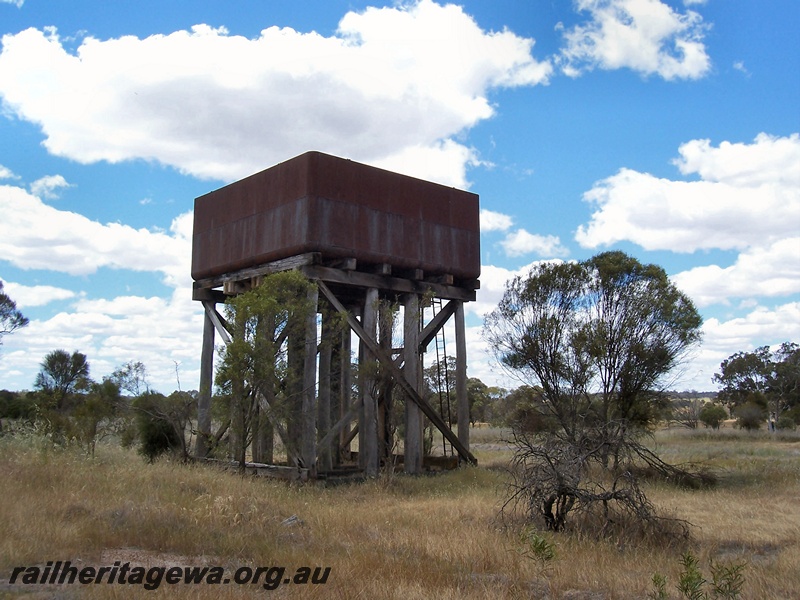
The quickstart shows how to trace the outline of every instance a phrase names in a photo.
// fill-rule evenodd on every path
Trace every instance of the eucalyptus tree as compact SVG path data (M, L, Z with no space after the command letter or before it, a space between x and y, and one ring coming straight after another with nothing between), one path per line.
M535 266L526 277L517 277L508 283L505 293L497 308L485 320L485 336L501 363L521 375L529 385L540 387L547 407L568 437L573 437L588 425L641 426L652 420L660 392L668 382L667 378L700 339L702 320L691 300L671 282L662 267L644 264L621 252L605 252L583 262L543 263Z
M226 307L226 317L232 328L232 341L224 348L216 376L216 383L226 404L228 437L232 455L243 467L247 448L259 430L274 427L284 442L290 455L299 456L299 448L295 447L298 436L292 429L299 420L296 414L301 404L306 317L314 308L308 299L312 284L299 273L290 271L270 275L256 288L230 299Z
M540 410L556 425L534 431L514 430L518 453L514 460L523 470L516 482L515 499L523 499L530 509L544 518L549 528L561 529L569 511L600 502L606 509L606 524L613 520L608 511L609 502L616 502L622 511L649 518L652 512L627 465L640 460L668 475L676 475L673 469L636 441L655 419L671 374L700 339L702 320L692 301L673 284L662 267L643 263L621 252L606 252L581 262L551 262L535 265L527 276L511 279L497 308L485 318L484 335L500 362L539 391ZM606 488L598 479L585 486L590 464L599 464L612 479Z
M49 352L43 359L40 370L35 379L34 387L44 395L48 404L57 411L63 411L68 408L71 397L74 393L88 388L90 383L89 374L89 365L86 355L77 351L71 354L64 350L60 349Z

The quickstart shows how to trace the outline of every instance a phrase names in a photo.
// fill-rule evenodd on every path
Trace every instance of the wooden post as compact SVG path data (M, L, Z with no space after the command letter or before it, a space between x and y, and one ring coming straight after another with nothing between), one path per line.
M340 371L339 384L339 418L345 417L349 409L352 399L352 365L351 356L352 336L350 326L346 326L342 328L339 353L339 367ZM340 449L339 454L343 460L351 460L351 455L349 445L344 442L349 438L350 432L350 427L348 423L342 429L340 433L338 445Z
M274 429L267 413L267 408L260 402L256 402L254 409L252 442L251 449L253 462L271 464L274 459ZM266 340L275 338L275 314L259 317L257 335ZM272 406L275 401L275 385L264 386L262 393L267 405ZM263 360L275 364L276 354L274 350L269 355L262 357Z
M238 376L231 384L230 427L228 435L229 445L229 457L238 462L243 466L246 459L246 445L247 433L245 429L245 415L244 380ZM244 319L238 311L235 317L235 324L232 332L234 341L244 338Z
M322 327L319 357L319 387L317 413L317 429L320 440L331 427L331 386L332 347L333 341L332 320L334 315L325 307L322 311ZM319 447L319 466L321 471L326 472L332 470L333 460L330 443Z
M363 398L362 409L362 419L359 425L359 464L363 467L366 477L377 477L379 469L377 417L376 377L377 359L362 341L359 355L364 359L359 365L360 373L360 392ZM362 327L370 339L375 341L376 335L378 301L378 290L374 288L369 288L366 293L364 309L362 315Z
M377 417L379 448L378 450L380 459L391 464L393 452L393 433L391 421L393 386L392 378L381 375L377 399L378 413ZM392 356L392 339L394 319L394 308L390 302L382 301L379 307L379 344L386 354Z
M455 314L456 360L456 388L458 431L458 438L466 449L469 450L470 417L469 410L469 401L467 391L466 356L465 317L463 302L458 302Z
M303 340L300 336L300 325L297 321L299 315L290 315L289 320L285 325L289 330L287 337L287 379L286 384L288 405L286 409L286 428L287 438L284 442L292 447L287 449L287 459L291 454L302 459L301 445L302 431L301 419L302 415L302 405L304 370L304 345Z
M303 466L309 470L309 477L313 479L316 475L316 411L317 351L317 320L318 290L315 284L308 292L309 310L305 318L305 333L302 408L301 456L303 461Z
M197 457L206 458L210 450L209 445L211 435L211 397L213 377L215 327L207 311L204 310L204 321L200 368L200 376L198 402L198 432L195 453ZM211 303L213 309L215 304Z
M407 381L415 390L420 391L422 374L420 363L419 344L419 296L415 294L407 294L404 299L404 375ZM422 469L423 453L423 414L419 407L408 398L405 402L404 468L406 473L415 474L420 473Z

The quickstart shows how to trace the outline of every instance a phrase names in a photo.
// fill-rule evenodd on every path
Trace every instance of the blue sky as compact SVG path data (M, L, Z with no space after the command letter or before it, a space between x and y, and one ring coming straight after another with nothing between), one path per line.
M481 317L498 302L505 280L539 261L583 259L606 249L619 249L664 267L679 287L694 299L704 317L704 341L673 386L707 391L720 361L736 351L800 340L800 5L795 0L484 0L450 4L432 2L307 1L302 3L251 1L137 2L0 0L0 278L31 324L4 338L0 354L0 388L30 389L45 353L58 348L86 353L96 380L128 361L143 361L155 389L197 388L202 314L191 298L190 259L193 198L305 151L314 149L473 191L482 197L482 290L468 309L469 374L508 388L518 385L494 366L480 335Z

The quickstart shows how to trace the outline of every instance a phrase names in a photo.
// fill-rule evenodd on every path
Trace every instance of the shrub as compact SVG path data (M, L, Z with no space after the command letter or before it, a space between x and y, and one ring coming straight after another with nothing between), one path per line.
M737 426L748 431L754 431L759 429L766 418L765 409L759 405L752 402L748 402L736 408L734 413L737 420Z
M707 404L700 410L699 417L700 421L707 427L714 429L718 429L727 416L727 412L722 406L715 404Z
M173 423L165 414L164 408L167 398L161 394L149 392L135 399L133 405L135 410L137 431L140 444L139 452L151 462L163 454L171 450L179 450L184 446L184 442L181 438Z
M681 597L690 600L707 600L711 598L718 600L738 600L741 596L741 592L745 582L744 575L746 563L720 564L711 563L710 567L711 575L711 581L705 578L699 566L699 561L690 550L681 555L680 561L682 568L676 588L679 592ZM656 572L652 577L653 591L647 596L653 600L665 600L669 597L667 593L667 577Z
M781 417L785 417L789 418L793 421L795 425L800 425L800 403L790 409L782 412Z

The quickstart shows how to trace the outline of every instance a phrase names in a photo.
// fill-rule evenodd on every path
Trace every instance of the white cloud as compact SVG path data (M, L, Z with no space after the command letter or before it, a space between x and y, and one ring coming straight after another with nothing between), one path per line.
M0 164L0 180L7 179L19 179L11 170L4 166Z
M746 67L743 61L735 61L733 64L733 68L738 71L749 77L751 74L747 68Z
M21 8L26 0L0 0L0 2L10 4L17 6L17 8Z
M629 240L649 250L671 250L677 252L693 252L699 249L740 249L767 244L795 235L800 217L800 191L797 180L800 173L800 137L774 138L762 134L751 144L722 144L715 149L705 140L695 140L680 147L681 158L676 161L683 173L698 173L704 180L691 182L663 179L629 169L621 169L618 174L601 181L584 194L584 199L595 207L590 224L579 226L575 238L582 246L592 248Z
M674 277L679 286L702 306L730 302L732 298L748 299L758 296L785 296L799 292L800 245L797 236L800 219L800 134L778 137L761 134L750 144L723 142L716 148L707 140L694 140L681 145L675 163L683 175L699 175L700 181L674 181L627 169L597 183L583 198L595 208L590 223L578 227L575 238L583 247L595 248L623 241L633 242L648 250L667 250L678 252L718 249L741 251L736 263L726 268L712 265L693 268Z
M708 139L693 140L680 146L679 151L680 157L674 161L682 174L697 174L705 181L725 183L732 185L752 188L772 184L788 186L800 186L800 134L796 133L786 137L772 136L761 132L751 144L722 142L715 148Z
M504 240L499 243L509 257L515 257L533 253L546 257L563 256L568 255L568 250L562 245L558 236L550 235L544 236L530 233L524 229L519 229L508 234Z
M680 13L659 0L576 0L577 9L590 13L591 21L564 32L566 47L562 52L562 68L567 75L574 76L595 68L610 69L628 68L645 75L656 74L665 79L695 79L703 76L710 70L710 61L702 40L706 29L701 16L692 10Z
M55 301L70 299L75 297L76 293L70 290L53 286L43 285L28 286L12 282L4 282L5 290L14 301L19 309L42 306Z
M513 224L513 219L508 215L486 209L480 209L480 227L482 232L497 231L507 231Z
M329 37L277 27L265 28L255 40L203 25L165 35L100 40L88 37L70 54L54 32L31 29L3 37L0 58L0 95L7 110L26 120L41 124L49 152L85 163L103 160L114 162L135 158L154 159L200 177L233 180L312 148L465 188L465 167L476 160L474 151L455 140L458 134L494 114L487 94L494 88L547 83L553 66L531 56L533 41L507 31L485 32L460 7L423 0L409 4L346 14L336 35Z
M57 199L60 194L60 190L71 187L71 186L62 175L52 175L43 177L30 184L31 193L39 198L47 200Z
M707 319L703 325L703 342L678 384L677 389L711 390L716 388L711 379L715 373L719 372L721 362L737 351L748 351L764 345L776 346L786 341L794 341L800 338L800 303L792 302L770 309L760 305L742 317L720 320L715 318Z
M54 349L78 350L87 354L91 367L91 376L98 380L112 372L116 367L131 360L144 362L148 370L150 382L155 388L167 393L177 388L175 362L179 363L180 375L184 390L196 387L199 376L199 353L202 329L202 314L197 303L192 302L189 289L178 289L169 298L122 297L109 300L79 300L73 311L60 313L46 320L32 319L27 327L4 339L4 351L0 366L0 381L18 380L17 389L33 386L33 375L29 381L19 381L20 374L35 374L43 357Z
M772 309L761 306L757 307L746 315L723 321L713 318L706 320L704 327L704 346L707 350L726 354L722 358L726 358L735 351L754 348L763 345L773 345L800 339L800 302L791 302Z
M703 307L732 298L752 299L762 297L777 297L800 293L800 237L791 237L778 241L767 247L752 247L741 253L733 266L723 268L717 265L700 266L678 274L672 277L677 286L691 297L699 307Z
M0 223L0 257L16 266L25 269L44 269L76 275L91 274L101 267L160 272L164 275L166 284L174 286L189 278L191 253L191 214L182 215L174 220L171 229L172 235L140 229L117 223L101 224L76 213L58 210L45 204L38 198L17 187L0 185L0 214L4 215Z

